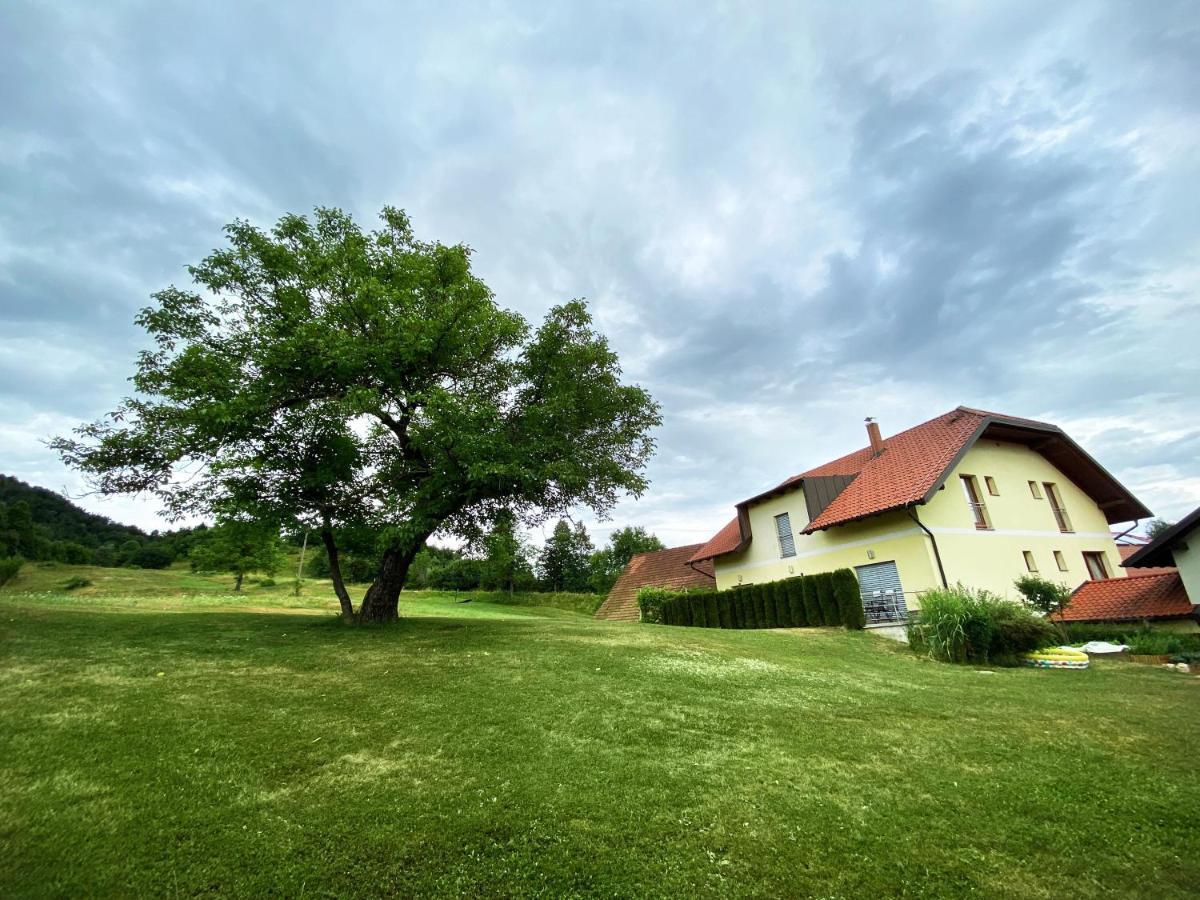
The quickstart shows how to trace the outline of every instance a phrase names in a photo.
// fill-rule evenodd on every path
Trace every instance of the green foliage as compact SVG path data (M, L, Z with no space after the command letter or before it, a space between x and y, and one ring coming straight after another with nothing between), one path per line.
M703 604L705 609L705 616L707 627L718 628L722 627L720 616L720 610L717 598L717 593L714 591L710 591L701 595Z
M486 590L528 590L534 586L534 578L529 559L531 550L517 533L515 516L508 510L499 510L491 529L483 541L484 554L480 574L480 587Z
M21 556L13 556L0 559L0 588L15 579L25 561Z
M669 599L677 596L678 592L655 587L642 587L637 594L637 601L640 613L640 619L643 623L658 624L675 624L664 621L663 612L664 603Z
M1052 582L1035 574L1026 574L1016 579L1014 585L1029 606L1047 615L1061 611L1070 599L1071 591L1065 584Z
M715 593L718 606L718 620L720 628L731 629L736 627L734 617L734 605L732 592L728 591L724 591Z
M599 593L608 593L624 568L636 554L666 549L661 541L654 535L648 533L642 526L628 526L614 531L610 536L608 545L592 554L590 562L591 572L590 578L592 589Z
M829 626L841 624L841 622L837 599L835 595L832 577L832 573L819 573L814 576L818 602L821 609L822 624Z
M840 620L846 628L852 630L863 629L867 623L858 580L851 569L839 569L831 574L832 587Z
M1160 518L1150 519L1146 526L1146 534L1152 540L1175 525L1175 524Z
M276 586L276 581L271 577L264 577L258 581L258 586L262 588L268 588Z
M690 615L690 625L697 627L708 627L707 614L707 606L703 597L686 597L683 604L687 608Z
M573 529L564 519L559 519L539 558L539 575L546 584L554 590L582 592L588 590L591 571L590 556L594 548L582 523L577 523Z
M910 645L915 652L943 661L962 663L1012 663L1020 654L1053 645L1058 638L1051 624L1022 604L1002 600L985 590L973 590L958 583L954 588L929 591L921 596L921 608L908 626Z
M802 580L803 602L807 623L811 626L825 625L815 580L811 577L806 577Z
M239 591L245 575L253 571L274 576L283 562L283 548L277 528L266 523L231 520L219 524L208 531L203 540L193 547L190 555L193 566L198 572L230 572L236 577L235 591Z
M1092 641L1102 641L1129 645L1132 652L1151 654L1166 653L1183 653L1200 650L1200 633L1182 633L1159 628L1140 622L1120 622L1116 623L1060 623L1058 627L1064 634L1065 642L1076 645ZM1163 650L1153 649L1162 646L1180 648Z
M649 432L661 421L658 407L643 388L623 383L619 361L580 300L553 307L536 331L517 313L500 307L488 287L472 272L469 248L419 241L405 212L385 207L379 229L365 233L345 212L321 207L312 217L286 215L269 231L240 220L226 227L227 245L188 269L198 288L160 290L136 319L154 342L137 360L134 396L111 415L51 444L67 463L85 472L102 494L153 492L171 513L281 522L292 528L326 529L336 538L344 528L371 526L380 533L383 582L367 594L359 614L366 619L393 619L410 561L435 531L474 540L502 507L528 523L580 505L604 514L624 494L645 490L644 467L655 446ZM194 473L184 480L173 476L184 461Z
M790 615L794 627L806 627L809 623L804 603L804 585L805 581L803 577L786 579L785 583Z
M62 588L67 591L71 591L91 586L93 583L90 579L79 576L74 576L63 581Z

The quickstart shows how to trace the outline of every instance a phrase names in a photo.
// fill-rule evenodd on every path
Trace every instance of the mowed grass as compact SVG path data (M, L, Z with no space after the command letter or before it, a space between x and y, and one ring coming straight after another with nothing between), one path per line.
M0 896L171 895L363 896L429 894L581 896L1194 896L1200 880L1200 780L1196 776L1200 679L1151 667L1113 663L1082 672L973 669L922 661L880 638L831 630L736 632L601 623L571 612L430 597L404 603L406 618L392 628L356 628L321 613L182 611L167 597L168 611L5 593L0 610Z

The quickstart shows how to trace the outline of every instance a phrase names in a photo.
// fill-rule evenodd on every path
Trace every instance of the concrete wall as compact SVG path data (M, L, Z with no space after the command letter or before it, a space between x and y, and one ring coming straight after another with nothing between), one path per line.
M1126 573L1104 517L1096 504L1043 456L1022 445L981 440L964 457L929 504L915 510L936 539L948 582L986 589L1005 597L1018 598L1012 582L1027 571L1022 551L1032 551L1040 576L1074 587L1089 578L1082 552L1103 552L1110 577L1123 577ZM809 521L802 488L750 506L751 542L745 551L715 559L717 589L894 560L911 609L919 606L919 593L941 585L931 543L906 511L896 511L809 535L799 534ZM993 527L988 531L977 530L960 483L961 475L975 475ZM789 513L797 550L796 557L782 558L773 516ZM1058 529L1043 483L1054 483L1075 531L1066 535ZM985 475L994 478L999 496L988 494ZM1037 481L1042 499L1032 497L1028 481ZM1053 551L1061 551L1067 570L1059 570Z

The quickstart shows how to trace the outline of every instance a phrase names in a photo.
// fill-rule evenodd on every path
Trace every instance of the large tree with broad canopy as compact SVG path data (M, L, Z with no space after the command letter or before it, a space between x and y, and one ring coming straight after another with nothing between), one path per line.
M320 208L311 219L289 214L268 232L241 220L225 228L229 244L188 269L198 290L167 288L137 318L155 344L140 354L132 381L136 392L104 419L51 442L67 463L83 470L101 494L152 492L171 516L204 515L314 529L322 539L343 613L369 621L394 619L411 560L433 533L474 538L505 509L531 523L582 505L604 515L624 491L638 496L647 485L643 469L655 445L649 433L660 421L658 406L642 387L623 383L618 360L580 300L553 307L535 331L515 312L501 308L487 286L471 272L469 248L418 241L403 211L385 207L380 228L366 233L340 210ZM338 533L364 527L381 534L379 574L355 612L338 566Z

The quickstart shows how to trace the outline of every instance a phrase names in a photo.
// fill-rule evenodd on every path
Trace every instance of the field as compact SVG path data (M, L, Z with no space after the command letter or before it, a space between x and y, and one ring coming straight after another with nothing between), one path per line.
M429 595L402 598L403 621L389 628L359 628L339 623L318 584L296 599L283 587L229 600L216 588L168 586L106 585L61 594L30 571L0 599L0 896L195 895L362 896L428 894L583 896L1193 896L1200 881L1199 679L1151 667L1114 663L1079 672L975 669L922 661L887 640L832 630L733 632L600 623L570 610Z

